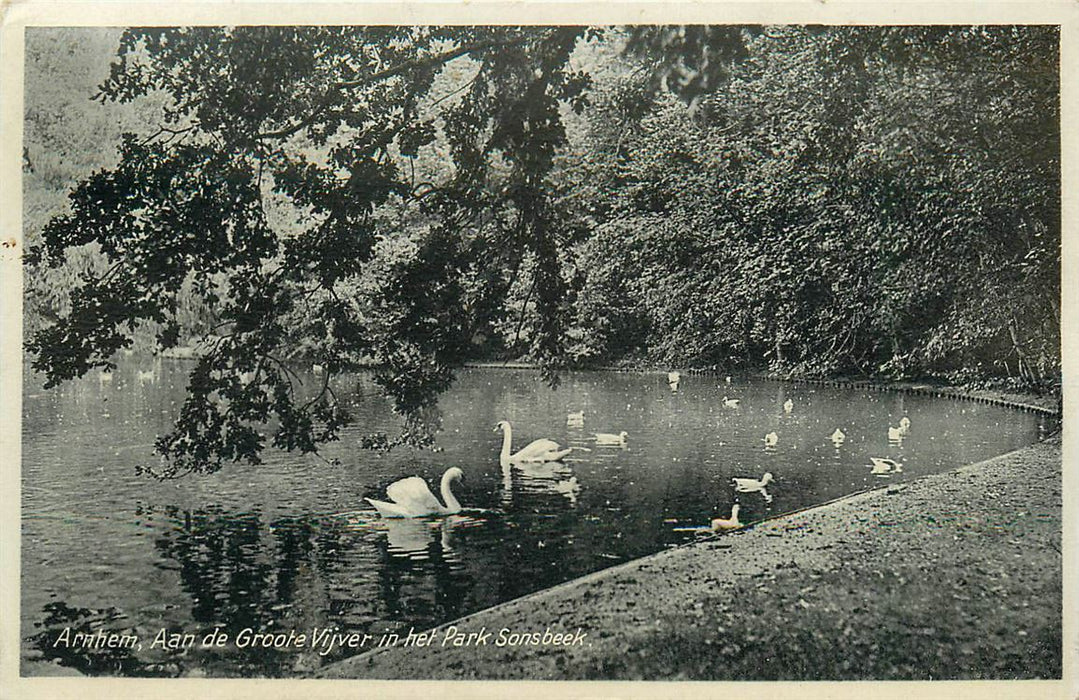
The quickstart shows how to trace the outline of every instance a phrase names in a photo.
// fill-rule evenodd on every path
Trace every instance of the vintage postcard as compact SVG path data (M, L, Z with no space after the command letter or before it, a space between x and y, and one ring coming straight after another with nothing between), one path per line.
M48 3L3 4L0 249L3 271L2 697L194 695L216 697L507 696L975 697L1076 698L1074 437L1062 417L1074 404L1075 221L1078 5L1017 2L953 7L918 3Z

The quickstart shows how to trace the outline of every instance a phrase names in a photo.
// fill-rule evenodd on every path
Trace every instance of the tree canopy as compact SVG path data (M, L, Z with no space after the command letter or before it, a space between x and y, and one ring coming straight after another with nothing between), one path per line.
M227 460L257 461L264 446L313 452L351 420L331 381L342 372L369 366L405 421L401 437L367 439L368 446L430 442L437 427L437 399L461 363L481 356L527 356L553 381L562 367L625 361L771 369L805 373L1004 374L1043 384L1059 370L1059 84L1057 32L1053 27L696 27L225 27L129 28L96 98L105 105L153 105L156 127L122 136L117 160L82 179L70 193L69 208L44 225L27 269L79 269L27 344L49 386L114 363L115 354L149 331L160 350L197 342L200 351L174 431L158 440L162 477L217 469ZM303 386L294 367L298 360L324 368L318 387Z

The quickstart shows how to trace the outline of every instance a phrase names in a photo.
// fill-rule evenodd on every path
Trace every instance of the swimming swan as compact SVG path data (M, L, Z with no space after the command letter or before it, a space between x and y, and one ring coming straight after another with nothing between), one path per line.
M567 426L575 427L584 426L584 411L582 410L577 412L567 414Z
M548 439L539 439L534 441L515 453L511 455L512 427L508 421L500 421L495 427L494 431L503 430L503 440L500 455L500 464L504 467L514 464L551 462L560 460L572 451L573 447L564 449L557 443Z
M766 447L775 447L778 442L778 434L773 431L764 436L764 442Z
M908 416L904 416L900 419L899 426L900 430L905 434L908 432L911 426L911 421Z
M722 401L725 407L732 408L738 408L740 401L739 399L731 399L724 395Z
M832 441L837 447L844 442L846 436L838 427L830 437Z
M871 457L870 460L872 463L872 474L879 475L891 473L902 473L902 464L894 460L883 458Z
M794 404L791 399L787 399L784 403L783 406L785 413L790 414L793 410Z
M773 475L769 472L764 474L760 480L748 478L733 478L732 480L736 491L741 492L760 492L767 503L772 503L773 497L767 492L766 487L773 479Z
M711 521L711 528L713 531L720 530L735 529L743 527L743 523L738 520L740 505L736 503L732 506L731 515L729 519L716 518Z
M618 434L606 433L597 433L595 434L597 445L624 445L628 436L627 431L622 431Z
M902 440L905 431L902 430L902 428L894 427L888 427L888 437L889 441L897 442Z
M773 476L770 472L766 472L760 480L749 478L733 478L732 480L735 486L735 490L741 492L754 492L764 490L768 483L773 482Z
M402 479L389 485L386 490L387 495L393 502L380 501L369 498L365 499L377 510L382 517L390 518L397 517L423 517L431 515L448 515L461 512L462 507L451 491L452 481L463 479L463 473L460 468L452 467L445 472L441 480L441 492L445 505L441 504L432 493L427 484L421 477L415 476Z

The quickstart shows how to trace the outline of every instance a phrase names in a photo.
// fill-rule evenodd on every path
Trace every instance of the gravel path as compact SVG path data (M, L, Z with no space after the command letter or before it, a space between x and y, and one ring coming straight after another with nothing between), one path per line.
M448 625L438 629L430 646L378 649L323 669L321 676L333 678L488 679L810 680L815 679L1059 679L1062 671L1061 441L1055 439L979 464L874 491L616 567L453 622L459 633L491 633L464 646L443 645ZM498 634L503 627L513 633L566 632L578 645L497 646Z

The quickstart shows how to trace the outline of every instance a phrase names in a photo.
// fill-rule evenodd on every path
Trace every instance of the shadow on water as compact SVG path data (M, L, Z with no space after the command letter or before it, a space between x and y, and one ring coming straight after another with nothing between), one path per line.
M555 393L522 372L466 371L444 399L439 451L401 450L385 454L358 449L360 439L374 430L393 430L393 416L383 401L359 401L352 407L362 424L326 449L326 461L273 453L258 468L239 465L207 477L165 484L132 476L132 466L149 454L154 436L166 428L185 391L182 367L122 368L106 385L89 380L24 400L22 539L22 618L25 660L49 660L92 675L294 676L371 647L386 634L406 635L600 569L691 541L714 517L727 517L736 502L747 524L887 483L897 482L989 457L1035 440L1037 419L997 408L919 397L683 378L673 394L662 375L570 373ZM466 512L443 519L392 520L366 509L365 497L382 498L392 481L415 473L432 485L452 465L465 471L458 495ZM501 469L498 459L500 437L491 430L501 419L514 423L517 447L541 437L577 448L561 463ZM309 634L326 629L371 636L366 648L243 644L242 634ZM138 636L142 649L56 645L64 630L88 633L105 630ZM764 493L735 491L733 478L759 479L774 474ZM154 643L163 630L167 640L195 634L196 644L176 647ZM623 445L597 445L596 433L629 434ZM902 471L873 472L873 457L903 464ZM202 638L215 630L228 637L226 645L202 647ZM889 432L907 415L913 423L896 441ZM740 399L737 409L722 404L723 395ZM841 427L843 440L829 439Z

